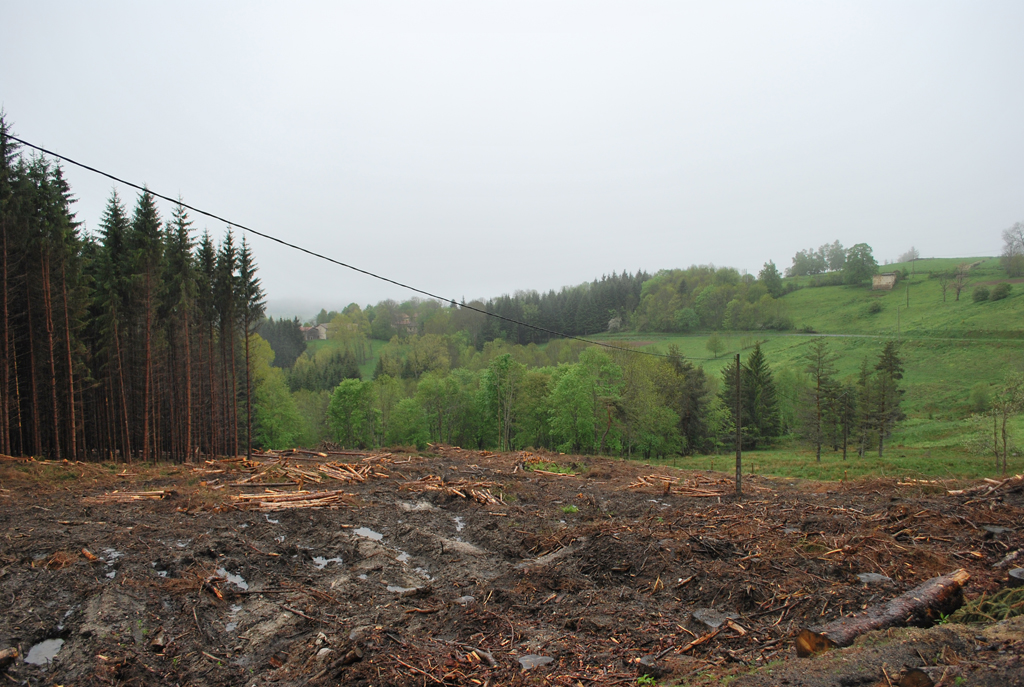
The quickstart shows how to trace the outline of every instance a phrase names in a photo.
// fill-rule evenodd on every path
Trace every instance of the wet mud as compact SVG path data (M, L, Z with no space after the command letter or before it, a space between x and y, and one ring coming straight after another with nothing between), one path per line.
M877 632L852 648L813 659L796 659L792 641L797 631L884 601L936 575L962 568L972 575L967 598L1002 588L1008 569L992 567L1024 545L1024 496L1019 489L948 494L959 485L887 480L841 484L798 483L761 477L745 477L742 499L719 473L692 473L607 459L546 455L543 464L574 472L572 476L528 469L536 455L477 452L439 446L424 455L391 454L365 457L374 467L362 480L304 479L316 473L316 458L296 457L292 484L255 463L216 460L197 465L117 466L6 460L0 466L0 593L4 606L0 649L17 648L17 657L3 664L4 682L33 685L318 685L399 685L634 684L644 674L665 684L716 684L726 675L739 684L894 684L913 667L930 669L939 684L1020 684L1021 623L987 627L942 625L932 629ZM287 493L343 490L323 507L265 506L236 496L269 490ZM161 493L123 502L103 500L115 494Z

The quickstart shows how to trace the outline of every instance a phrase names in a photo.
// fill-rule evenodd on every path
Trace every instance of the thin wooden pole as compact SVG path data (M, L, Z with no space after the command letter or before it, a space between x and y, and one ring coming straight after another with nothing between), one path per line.
M741 430L741 378L740 355L738 352L735 357L736 371L735 385L736 389L735 414L736 442L736 475L735 480L737 496L742 496L742 453Z

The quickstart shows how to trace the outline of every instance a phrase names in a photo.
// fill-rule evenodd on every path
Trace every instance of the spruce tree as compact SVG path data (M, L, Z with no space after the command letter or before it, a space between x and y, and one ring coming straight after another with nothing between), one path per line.
M247 457L251 459L252 449L252 394L250 354L250 337L255 331L263 317L265 309L264 293L259 279L256 275L256 265L249 245L243 236L238 262L239 268L237 284L237 306L241 314L240 319L245 340L246 390Z
M877 391L875 398L878 436L878 455L882 458L885 438L891 434L894 424L905 417L901 408L902 397L905 392L898 385L903 376L903 364L899 352L900 343L891 340L886 343L875 367Z
M748 416L744 424L750 428L750 436L754 448L778 436L781 432L781 423L775 383L766 359L758 342L748 357L742 373L743 404L747 409Z
M810 376L810 385L805 392L801 410L801 432L807 441L815 447L817 462L821 460L821 447L825 439L827 405L829 397L833 390L835 369L834 363L839 357L835 354L830 352L825 337L820 337L811 343L811 348L804 357L806 362L805 370Z

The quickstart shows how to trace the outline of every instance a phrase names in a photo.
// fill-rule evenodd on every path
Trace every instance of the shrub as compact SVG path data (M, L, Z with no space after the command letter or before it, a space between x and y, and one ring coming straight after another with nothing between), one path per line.
M969 401L971 408L974 413L982 414L987 412L990 407L990 394L989 385L984 382L979 382L971 387Z
M1006 298L1010 293L1012 289L1012 285L1004 282L996 285L991 291L989 299L994 301Z
M876 300L869 305L867 310L869 314L877 314L881 312L883 308L881 301Z
M989 300L990 292L988 288L984 286L980 286L975 288L972 295L973 302L981 302Z

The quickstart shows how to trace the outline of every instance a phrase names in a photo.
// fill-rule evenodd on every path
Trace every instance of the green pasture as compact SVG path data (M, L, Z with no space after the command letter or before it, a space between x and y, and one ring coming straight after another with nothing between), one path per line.
M853 446L849 448L846 461L842 457L842 451L823 450L821 460L817 461L814 451L803 447L796 442L785 442L781 447L771 450L743 452L742 462L744 474L770 475L780 477L826 481L856 480L878 477L904 479L951 480L1000 478L1003 473L992 452L973 453L957 446L933 446L927 440L921 445L898 433L886 448L884 458L878 458L876 446L861 459ZM676 457L644 463L670 466L688 470L710 470L731 476L735 474L735 453ZM1024 474L1024 456L1009 455L1007 462L1007 475Z

